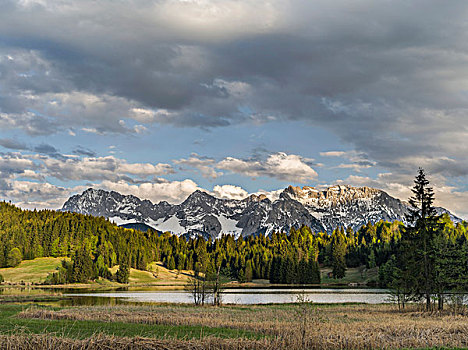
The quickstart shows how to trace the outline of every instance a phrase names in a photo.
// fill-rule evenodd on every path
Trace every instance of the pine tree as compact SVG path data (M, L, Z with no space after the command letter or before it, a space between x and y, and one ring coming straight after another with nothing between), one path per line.
M347 247L346 243L346 239L343 228L339 228L334 230L332 236L331 249L331 253L332 257L331 261L333 278L337 279L345 277L346 273L346 251Z
M119 266L119 268L117 272L116 273L116 279L119 283L126 284L129 282L130 272L129 264L126 262L122 262Z
M367 266L369 268L373 268L377 266L376 261L375 252L374 254L374 249L371 248L371 251L368 257L368 261Z
M408 242L402 245L404 248L412 250L405 254L409 260L400 262L412 271L413 275L417 277L413 281L414 285L413 294L423 296L426 301L426 310L430 310L431 306L431 296L435 290L434 275L435 271L434 266L434 240L440 228L433 203L434 199L434 193L429 181L423 169L419 168L412 190L413 196L408 199L411 207L407 218L411 225L407 230L407 234L405 238Z
M246 264L245 272L244 277L246 282L251 282L253 277L253 272L251 260L248 260Z
M176 266L175 263L174 257L172 255L168 258L167 265L168 270L174 270Z

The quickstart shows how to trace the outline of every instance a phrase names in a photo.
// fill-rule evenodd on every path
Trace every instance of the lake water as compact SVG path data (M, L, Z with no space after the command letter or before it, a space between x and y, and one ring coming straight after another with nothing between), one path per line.
M386 290L378 289L288 289L275 289L265 288L263 289L228 289L224 291L222 301L226 304L258 304L281 303L290 303L297 302L299 295L303 295L307 301L318 303L363 303L376 304L389 302L389 295ZM125 291L103 292L79 293L69 293L64 295L79 303L79 299L84 303L98 302L100 298L102 303L105 299L109 299L119 302L142 302L175 303L192 303L191 295L185 291L181 290L169 291L153 291Z

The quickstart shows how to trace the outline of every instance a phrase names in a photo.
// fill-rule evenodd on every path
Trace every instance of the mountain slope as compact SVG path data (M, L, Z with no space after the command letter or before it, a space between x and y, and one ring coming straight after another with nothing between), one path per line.
M64 205L61 210L106 217L120 225L134 223L142 223L162 231L170 231L177 234L200 235L207 237L216 237L223 233L237 236L242 235L263 234L267 235L276 230L288 231L292 227L298 228L302 225L308 225L312 230L330 232L339 225L356 229L367 223L382 220L392 221L397 220L404 222L408 208L405 203L380 190L366 187L334 186L323 190L307 187L302 188L289 186L282 192L277 200L272 201L264 195L252 195L242 200L220 199L202 191L195 191L182 204L172 205L166 202L153 203L130 195L126 196L112 191L89 189L78 195L72 196ZM455 221L461 220L452 216Z

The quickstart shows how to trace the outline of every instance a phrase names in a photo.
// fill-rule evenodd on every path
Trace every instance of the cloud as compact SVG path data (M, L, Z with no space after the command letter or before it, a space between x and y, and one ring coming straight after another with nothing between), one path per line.
M347 154L343 151L328 151L326 152L319 152L320 156L325 157L342 157Z
M60 153L54 146L47 144L43 143L39 145L34 147L33 150L33 151L38 153L47 155L51 157L56 158L66 159L66 157L61 154Z
M68 197L73 193L80 192L90 186L100 187L112 190L117 190L153 200L169 200L174 203L181 200L199 187L193 181L189 180L171 182L156 176L173 173L172 165L161 163L154 164L148 163L130 163L125 160L111 156L103 157L54 157L56 149L47 145L42 145L37 148L42 151L42 154L0 153L0 197L9 199L25 208L60 208ZM65 182L77 182L82 184L68 188L53 184L54 180L59 180Z
M215 160L211 158L202 157L195 153L193 153L190 157L186 159L174 160L173 162L178 165L183 169L185 167L198 169L197 170L201 173L203 177L211 179L215 179L224 174L220 172L216 172L214 168L215 164Z
M73 154L81 156L94 157L98 156L97 155L96 152L88 148L81 146L77 146L72 152Z
M347 178L343 180L338 180L337 183L353 185L354 186L366 186L381 189L393 196L402 200L406 201L414 194L410 191L413 185L414 174L409 175L405 175L389 173L380 173L374 178L366 176L361 176L351 175ZM466 205L468 198L468 192L459 191L456 186L450 186L446 184L446 180L443 176L437 175L429 174L430 185L434 188L435 196L435 200L434 205L447 208L455 214L464 219L468 219L468 212Z
M24 174L26 170L34 170L38 168L38 165L33 162L32 160L24 158L20 154L16 153L12 153L2 154L0 152L0 173L2 178L5 179L11 178L15 176Z
M55 148L50 148L47 144L39 147L43 152L43 154L28 154L14 153L0 154L0 172L8 178L15 176L32 177L49 177L64 181L89 181L106 180L115 181L124 180L130 182L140 181L150 177L170 174L174 172L172 166L168 164L162 163L153 164L149 163L129 163L125 160L117 158L113 156L99 157L67 157L65 156L55 157ZM40 174L35 174L37 170Z
M0 138L0 146L1 146L5 148L15 150L26 150L30 148L24 143L20 141L13 139L6 138L2 138L1 140Z
M309 164L312 160L301 157L301 156L279 152L268 156L267 160L243 160L232 157L228 157L217 163L216 167L220 169L227 170L234 173L255 178L265 176L278 179L278 180L296 183L306 183L317 178L317 173Z
M61 208L63 204L69 197L72 193L84 190L85 186L79 186L72 188L66 188L58 186L45 182L40 183L27 181L10 181L8 189L0 188L0 194L13 201L22 208L32 209L37 208L37 209L52 208L56 209Z
M448 3L434 0L396 1L348 0L286 1L225 0L176 1L170 0L117 2L108 0L71 2L5 0L0 13L0 85L9 87L0 96L0 130L13 130L36 137L62 132L86 132L98 135L146 133L153 124L210 129L284 121L300 121L305 127L326 129L335 135L337 139L365 157L362 161L346 160L340 168L362 171L373 165L393 174L410 175L421 164L431 173L445 177L445 184L466 183L468 176L468 162L466 117L468 113L467 70L468 33L465 26L468 3L461 1ZM221 162L223 169L248 176L266 176L292 182L287 170L280 167L278 176L263 168L275 168L257 160L242 160L236 155ZM297 181L314 179L315 174L303 166Z
M113 190L123 194L131 194L143 199L148 199L155 203L162 201L167 201L174 204L180 203L187 198L190 194L199 189L198 185L192 180L188 179L181 181L170 181L160 178L155 182L149 182L138 184L129 184L125 181L113 182L106 180L99 184L99 187L109 190Z
M249 195L247 191L242 188L238 186L230 185L215 185L211 194L218 198L226 199L230 199L241 200L245 198Z
M69 180L82 181L87 180L91 181L102 180L109 180L113 181L124 180L131 182L133 181L131 176L135 176L141 179L151 176L155 176L173 173L172 167L168 164L160 163L156 164L144 163L129 163L122 159L117 158L113 156L107 156L105 157L86 157L77 159L71 158L63 160L48 158L40 159L41 164L45 167L45 171L47 175L58 179L67 181Z
M221 127L239 123L264 123L274 120L300 120L332 130L339 137L384 165L395 155L405 156L422 152L428 159L436 152L453 158L464 155L455 145L466 136L466 129L453 127L462 123L468 107L465 76L467 40L462 29L468 4L461 2L447 6L435 0L380 2L361 0L350 3L346 0L305 2L301 1L193 1L123 2L101 1L99 5L87 0L75 4L44 1L31 3L6 1L0 15L0 32L7 40L0 56L1 84L9 87L10 92L2 96L0 124L35 135L82 128L100 133L137 133L153 123L206 128ZM122 119L140 121L141 127L124 127L118 123ZM421 136L430 133L439 146L431 147L432 142ZM449 122L441 127L440 119Z
M325 157L333 157L346 159L349 162L345 163L342 163L334 167L344 169L351 169L357 172L361 172L362 169L370 168L376 165L376 162L369 159L369 156L363 152L359 152L352 150L354 151L334 151L320 152L320 156Z

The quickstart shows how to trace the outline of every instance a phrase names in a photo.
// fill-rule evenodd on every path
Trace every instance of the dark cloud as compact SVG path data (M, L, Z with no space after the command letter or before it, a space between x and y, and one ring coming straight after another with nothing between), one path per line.
M140 129L127 119L147 124L155 123L185 127L220 128L241 123L266 123L272 120L300 120L309 125L326 128L367 157L348 163L357 168L376 165L394 172L409 174L419 165L427 167L429 171L449 177L467 177L468 159L466 118L468 114L467 74L468 33L466 29L468 2L450 0L380 1L362 0L262 2L248 0L215 2L160 1L156 2L141 0L118 2L105 1L55 2L47 1L3 1L0 16L0 84L9 88L0 98L0 127L20 129L31 135L47 135L61 130L85 128L96 133L136 133ZM135 117L135 110L145 112Z
M26 150L30 148L24 143L15 139L3 138L4 139L0 139L0 145L5 148L9 149L18 150Z
M49 156L53 158L64 160L68 160L66 159L70 158L60 153L54 146L44 143L41 144L36 146L31 150L40 154Z
M88 148L82 146L78 146L71 152L74 154L82 156L91 157L95 157L98 155L94 151Z
M40 153L49 155L53 155L58 154L58 152L56 148L51 145L43 143L35 147L34 146L34 151Z

